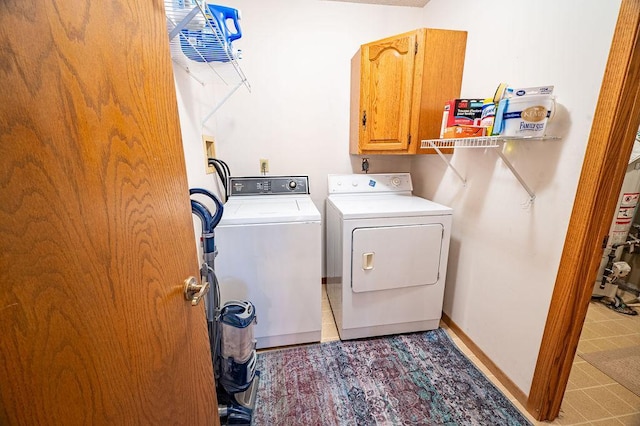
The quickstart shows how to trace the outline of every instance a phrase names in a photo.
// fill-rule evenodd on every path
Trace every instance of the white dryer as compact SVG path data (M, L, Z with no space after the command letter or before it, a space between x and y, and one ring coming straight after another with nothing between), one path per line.
M320 214L309 195L308 176L261 176L257 177L230 177L229 182L229 199L225 204L222 218L215 230L215 237L218 253L215 263L215 270L219 283L222 303L232 300L249 300L255 305L257 318L254 334L257 341L256 348L263 348L320 341L322 324L321 313L321 283L322 279L321 252L322 227Z
M430 330L438 327L442 312L452 217L452 209L412 194L412 183L410 173L391 174L328 175L329 194L326 205L326 232L327 291L341 340L381 335Z

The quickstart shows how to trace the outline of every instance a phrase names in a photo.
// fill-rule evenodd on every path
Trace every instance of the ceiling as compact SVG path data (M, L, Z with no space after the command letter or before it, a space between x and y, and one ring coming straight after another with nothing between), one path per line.
M417 7L423 7L427 4L429 0L330 0L333 1L339 1L357 3L375 4L384 5L400 6Z

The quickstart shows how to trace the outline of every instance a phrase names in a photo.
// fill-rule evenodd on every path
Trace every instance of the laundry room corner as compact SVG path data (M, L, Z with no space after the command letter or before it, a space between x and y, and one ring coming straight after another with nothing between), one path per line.
M4 1L1 16L5 57L0 154L0 367L0 424L33 424L344 425L464 425L519 426L640 425L640 0L234 0L90 1L78 3Z
M505 1L494 1L480 6L473 2L459 2L455 14L447 1L431 0L424 10L427 25L465 29L469 32L461 98L481 98L492 95L498 83L505 82L523 87L554 83L556 90L557 113L546 132L562 139L506 144L502 152L535 196L531 196L493 149L457 149L447 158L463 176L465 183L436 155L415 157L411 167L416 194L454 208L450 257L443 311L515 384L525 395L529 391L547 315L591 125L620 4L616 2L607 5L597 2L562 2L543 1L526 7ZM596 35L591 29L596 26L600 29ZM501 22L492 27L486 22Z
M363 158L368 158L368 173L411 172L415 194L454 209L443 312L526 394L530 387L598 95L621 1L603 3L596 0L561 2L546 0L527 5L500 0L486 2L430 0L424 8L405 7L316 0L255 2L247 0L227 0L225 5L240 10L243 36L233 43L243 53L239 61L252 89L239 88L210 116L206 118L227 92L223 86L199 86L185 71L174 71L189 184L218 191L222 190L212 174L206 174L202 135L213 135L216 156L229 164L233 176L261 175L260 159L269 160L269 175L308 175L311 198L325 221L328 174L363 173ZM491 98L499 82L521 87L553 84L556 96L556 112L547 129L559 139L506 144L503 153L536 197L532 197L493 149L458 150L446 156L465 178L464 184L438 155L349 155L350 62L363 43L424 27L468 31L461 97ZM321 267L326 278L324 247Z

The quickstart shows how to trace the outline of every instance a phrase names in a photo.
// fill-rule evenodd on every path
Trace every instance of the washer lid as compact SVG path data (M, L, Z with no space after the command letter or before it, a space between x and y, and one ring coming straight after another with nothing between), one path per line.
M334 205L342 215L343 219L374 218L410 217L421 216L452 215L453 209L420 197L406 194L364 195L345 195L330 195L327 200Z
M218 226L233 225L277 223L302 222L319 222L321 219L320 213L309 196L281 195L276 196L242 197L231 197L225 204L222 218Z

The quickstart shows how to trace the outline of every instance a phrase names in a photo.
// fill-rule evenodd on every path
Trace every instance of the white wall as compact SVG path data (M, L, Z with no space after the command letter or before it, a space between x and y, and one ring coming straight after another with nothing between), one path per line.
M595 107L617 16L620 2L543 0L535 2L496 0L479 2L471 0L431 0L424 9L426 26L453 28L469 31L461 97L491 97L500 81L522 87L554 84L559 109L547 132L563 136L561 141L510 143L505 149L506 155L536 195L534 205L527 205L528 195L494 152L478 149L457 151L451 157L452 163L467 179L466 188L440 159L434 156L417 158L411 167L417 193L455 208L444 312L527 394L529 390L577 186Z
M323 213L327 174L359 172L360 158L348 155L349 77L350 60L360 44L424 26L465 30L469 32L462 90L463 97L490 97L500 81L520 86L555 84L559 108L550 130L564 137L560 140L509 145L507 155L537 195L534 206L526 206L528 196L493 151L459 150L450 158L469 180L465 187L437 156L413 157L371 157L371 172L412 171L416 193L455 208L445 306L445 311L525 393L530 385L592 119L620 1L579 0L530 2L501 0L431 0L424 9L311 0L226 0L224 4L241 10L244 36L234 44L244 52L240 62L252 86L251 94L241 87L203 127L201 120L224 92L218 85L197 86L183 71L176 69L176 80L190 186L214 187L212 177L204 174L201 133L215 135L218 157L228 162L234 175L257 175L259 158L269 158L271 174L309 174L313 199Z
M233 44L244 52L239 62L251 85L251 94L243 87L230 97L203 128L199 123L208 112L207 102L215 104L223 90L212 86L199 87L180 70L176 70L181 121L184 138L190 185L211 185L212 179L204 174L201 133L215 135L217 156L228 163L235 176L259 175L259 158L269 159L270 175L309 174L312 197L320 212L324 210L327 174L360 172L360 159L348 155L350 79L350 60L362 43L420 28L423 9L312 0L228 0L219 3L241 10L243 37ZM372 160L370 172L391 171L409 171L411 159L407 157L388 157Z

